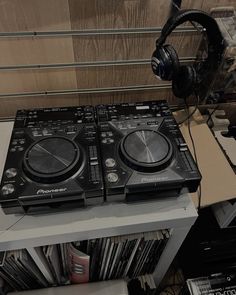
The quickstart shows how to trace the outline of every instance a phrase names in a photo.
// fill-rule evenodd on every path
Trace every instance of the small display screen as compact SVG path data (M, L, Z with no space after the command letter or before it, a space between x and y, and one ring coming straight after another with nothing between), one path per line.
M119 115L127 115L134 114L132 115L139 114L145 114L152 113L152 111L148 105L140 105L136 106L124 106L126 107L121 106L117 106L116 108L118 112Z
M149 106L145 105L143 106L136 106L136 110L144 110L149 109Z
M74 112L70 111L66 111L64 112L40 112L39 111L37 120L40 121L46 121L53 120L51 121L62 120L74 120L75 114L74 116Z

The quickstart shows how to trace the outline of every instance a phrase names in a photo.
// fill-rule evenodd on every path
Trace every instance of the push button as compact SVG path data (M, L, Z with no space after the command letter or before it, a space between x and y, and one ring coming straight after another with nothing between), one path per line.
M1 190L3 195L7 195L12 194L15 190L14 185L12 184L7 184L3 186Z
M108 168L112 168L116 165L116 161L112 158L107 158L105 162L106 167Z
M113 139L109 138L104 138L102 141L102 143L107 144L113 143L115 141Z
M183 152L189 150L186 148L180 148L180 151Z
M179 149L182 153L183 152L188 150L187 144L183 142L179 144Z
M5 173L6 177L9 178L14 178L17 174L17 170L14 168L10 168L6 170Z
M77 130L77 128L73 126L67 126L67 128L65 130L67 134L74 134Z
M187 147L187 144L183 142L182 142L178 145L181 147Z

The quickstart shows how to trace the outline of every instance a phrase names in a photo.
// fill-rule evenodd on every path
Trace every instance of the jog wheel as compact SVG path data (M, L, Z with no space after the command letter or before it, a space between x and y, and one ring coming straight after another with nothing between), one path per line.
M45 138L36 142L26 151L23 162L23 167L26 174L29 178L37 182L46 183L54 183L62 181L68 178L72 175L78 170L81 163L80 159L82 155L78 146L74 142L69 139L61 137L52 137L48 138Z
M136 170L145 172L149 172L158 171L168 166L170 162L172 157L173 151L171 143L167 137L160 133L156 131L152 130L139 130L128 134L121 143L120 148L122 158L125 163L130 167Z

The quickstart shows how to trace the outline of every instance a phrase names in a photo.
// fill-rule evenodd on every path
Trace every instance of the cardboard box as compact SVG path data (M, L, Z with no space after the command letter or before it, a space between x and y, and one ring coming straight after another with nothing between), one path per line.
M232 227L236 227L236 199L235 199L231 201L226 201L218 203L212 206L212 209L215 216L219 225L221 228Z
M197 111L190 123L192 133L195 145L199 168L202 175L201 188L201 207L202 207L218 203L224 201L236 198L236 176L233 170L229 164L226 158L209 128L204 122L204 120L200 113ZM187 122L185 122L180 129L193 155L193 148L188 129ZM178 122L179 121L187 116L186 111L180 111L175 116ZM196 193L191 195L196 206L198 205L198 194Z

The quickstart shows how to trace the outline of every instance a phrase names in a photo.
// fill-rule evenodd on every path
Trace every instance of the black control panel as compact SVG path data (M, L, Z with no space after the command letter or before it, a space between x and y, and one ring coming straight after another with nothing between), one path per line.
M129 103L115 104L107 105L101 105L97 106L97 114L99 122L108 121L114 121L119 120L121 121L142 119L149 118L155 118L172 115L170 109L169 111L169 107L164 99L159 101L151 101L147 102Z
M90 123L95 121L95 117L94 110L92 106L82 106L80 107L75 107L53 108L35 109L19 110L16 115L15 124L15 128L21 128L25 127L34 128L41 127L41 129L46 128L46 129L50 127L55 130L61 126L67 126L73 129L73 125L75 124ZM67 131L70 132L70 130Z
M75 206L84 206L90 204L95 204L103 202L103 186L100 155L99 150L99 141L97 133L97 126L95 122L95 112L93 106L80 106L82 107L55 108L24 110L19 110L16 117L2 179L0 190L0 201L3 209L6 213L36 211L40 209L45 210L47 206L49 211L53 208Z
M173 116L166 101L150 101L152 102L131 103L108 105L100 105L96 107L100 136L103 170L105 182L106 198L108 201L119 200L134 201L136 200L172 196L176 196L185 190L192 192L196 190L199 184L201 177L185 141Z

